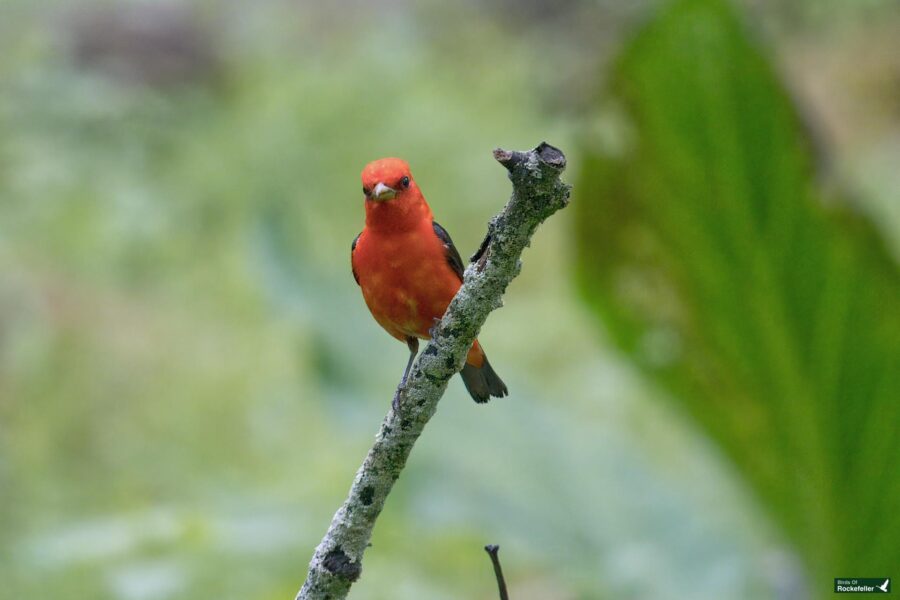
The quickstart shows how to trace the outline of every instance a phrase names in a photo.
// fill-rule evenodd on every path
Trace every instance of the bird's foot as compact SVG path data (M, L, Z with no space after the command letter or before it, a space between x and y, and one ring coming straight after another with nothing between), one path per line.
M428 332L429 338L433 339L435 335L437 328L442 320L439 318L435 318L432 325L429 329Z
M392 404L392 408L395 413L399 411L400 407L400 398L403 391L405 391L405 384L400 384L397 388L393 397Z

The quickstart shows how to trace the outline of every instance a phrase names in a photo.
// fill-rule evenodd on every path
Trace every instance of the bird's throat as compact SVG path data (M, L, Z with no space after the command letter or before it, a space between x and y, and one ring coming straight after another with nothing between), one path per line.
M399 232L412 230L419 226L424 220L431 224L432 216L431 211L421 194L415 195L407 193L399 194L393 199L381 201L365 200L366 220L366 227L374 231L387 232Z

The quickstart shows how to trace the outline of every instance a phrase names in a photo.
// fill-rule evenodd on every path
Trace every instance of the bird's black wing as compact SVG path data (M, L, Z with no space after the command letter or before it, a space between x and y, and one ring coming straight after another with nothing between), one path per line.
M439 224L433 220L433 228L435 233L444 245L447 262L453 270L459 277L462 281L464 273L464 265L461 257L451 238L446 230Z
M357 245L357 243L362 233L359 233L354 239L351 245L351 269L355 280L359 285L359 278L352 263L352 257Z

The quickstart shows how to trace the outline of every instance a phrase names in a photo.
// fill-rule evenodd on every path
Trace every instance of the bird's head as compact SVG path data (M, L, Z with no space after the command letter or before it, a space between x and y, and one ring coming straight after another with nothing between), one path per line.
M413 179L408 165L404 160L397 158L385 158L369 163L363 170L361 176L365 198L366 219L367 227L374 229L396 231L410 230L425 223L430 229L432 218L431 212L421 192Z
M417 189L410 172L409 166L404 160L397 158L384 158L369 163L363 170L361 175L364 193L367 201L382 202L404 199L418 194Z

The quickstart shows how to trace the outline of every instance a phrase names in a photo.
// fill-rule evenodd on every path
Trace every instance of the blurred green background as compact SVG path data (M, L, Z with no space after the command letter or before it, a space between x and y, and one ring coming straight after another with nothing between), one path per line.
M567 151L573 205L539 230L520 275L480 336L513 396L476 407L455 378L387 504L351 598L496 598L496 589L483 544L498 543L513 598L811 598L830 595L833 576L880 577L900 574L900 441L900 285L900 5L890 0L615 2L611 0L415 2L37 2L5 0L0 15L0 598L290 598L386 411L407 352L374 324L349 271L349 245L364 223L358 172L367 161L390 154L407 158L437 217L469 256L510 191L504 172L489 156L493 147L528 148L545 139Z

